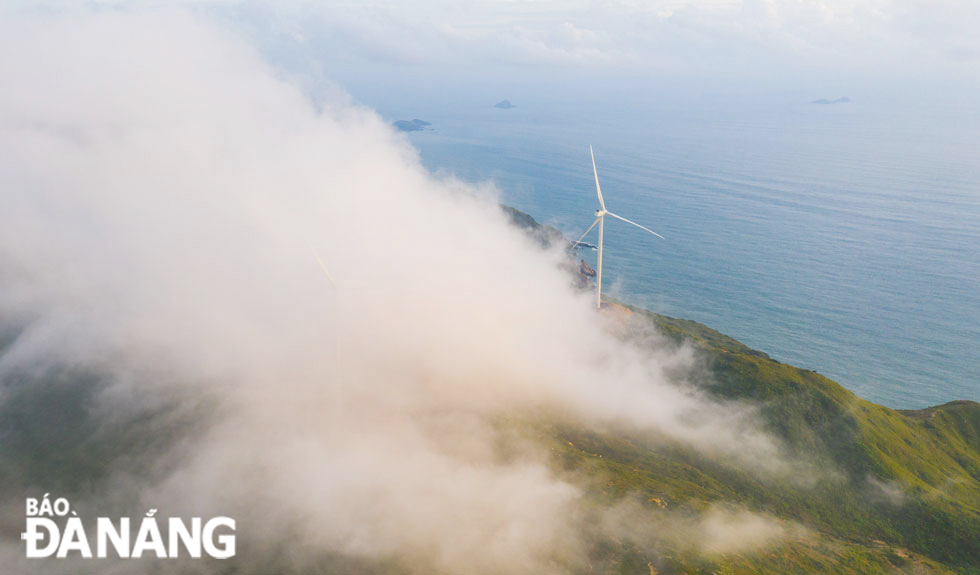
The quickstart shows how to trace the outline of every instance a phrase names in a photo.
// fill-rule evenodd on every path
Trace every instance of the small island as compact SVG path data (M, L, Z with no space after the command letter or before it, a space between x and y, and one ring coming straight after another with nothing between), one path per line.
M410 120L398 120L392 124L400 131L405 132L421 131L426 129L426 127L431 125L431 123L420 119L414 119Z
M829 105L843 103L850 103L850 97L841 97L835 100L830 100L825 98L821 98L813 101L810 103L824 105Z
M505 99L495 104L494 107L500 109L509 109L517 107L510 102L510 101Z

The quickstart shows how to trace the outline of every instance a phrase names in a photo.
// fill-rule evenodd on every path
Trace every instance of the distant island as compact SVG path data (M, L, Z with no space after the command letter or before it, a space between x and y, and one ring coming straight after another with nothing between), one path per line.
M842 103L850 103L850 97L842 97L835 100L830 100L825 98L821 98L810 102L814 104L826 105Z
M494 105L495 108L504 109L510 109L515 107L517 107L510 102L510 101L505 99L499 102Z
M410 120L398 120L393 124L399 131L408 132L424 130L426 127L431 125L431 123L420 119L414 119Z

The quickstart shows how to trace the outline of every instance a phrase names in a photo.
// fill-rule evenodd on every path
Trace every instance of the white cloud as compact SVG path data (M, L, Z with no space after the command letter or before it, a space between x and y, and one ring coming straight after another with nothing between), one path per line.
M456 181L436 179L421 167L416 152L374 113L336 96L316 111L298 88L281 80L241 38L180 10L62 14L6 19L0 28L0 158L0 317L26 322L26 330L0 362L2 372L54 364L90 369L117 383L98 404L109 413L139 413L140 398L164 390L213 405L204 433L174 447L174 467L157 484L140 486L148 504L179 515L197 516L220 510L268 530L239 532L242 550L282 545L297 562L328 554L375 559L392 557L435 572L538 573L584 560L579 489L554 475L536 446L494 425L501 418L558 410L589 425L614 422L769 472L788 471L774 441L756 428L749 410L713 403L663 375L689 364L687 355L626 344L606 330L585 295L572 293L553 253L541 252L509 226L491 198ZM84 503L94 509L118 495L109 487ZM314 253L318 251L339 286L334 290L320 272ZM286 535L305 534L291 545Z

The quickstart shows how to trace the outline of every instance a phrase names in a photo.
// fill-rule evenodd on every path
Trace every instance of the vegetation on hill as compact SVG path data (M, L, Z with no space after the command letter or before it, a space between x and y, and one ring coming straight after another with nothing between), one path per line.
M800 462L790 475L770 475L655 435L614 427L599 428L565 416L529 417L515 413L494 423L547 448L554 473L581 487L586 497L583 513L608 522L611 510L622 510L618 529L597 529L588 549L588 573L677 574L895 574L951 573L980 575L980 404L964 400L916 411L898 411L868 402L818 373L783 364L701 324L610 301L611 315L624 323L623 337L656 329L659 345L692 347L700 368L685 375L700 392L719 401L750 405L764 429L781 442L788 461ZM114 469L131 469L133 476L150 480L166 473L167 451L176 443L192 439L210 406L203 402L195 410L178 409L168 398L157 398L139 418L95 422L90 416L103 384L97 377L53 370L5 376L0 383L0 475L3 507L21 509L24 493L44 489L72 498L97 490ZM679 527L714 517L736 516L747 512L779 528L782 536L761 546L691 545ZM324 557L325 563L282 567L272 555L268 572L318 572L329 564L331 572L372 573L414 573L394 559L367 564L345 557ZM512 220L542 243L564 241L559 232L514 209L506 209ZM23 517L0 523L4 539L17 541ZM240 572L234 563L226 563L221 572ZM0 336L0 354L12 338ZM138 463L147 459L159 462L150 468ZM580 571L579 564L557 570Z
M537 222L533 217L526 213L511 207L502 205L501 208L508 217L511 223L515 226L525 231L530 237L543 246L560 243L565 241L563 234L557 229L551 226Z
M815 372L786 365L702 324L612 302L614 307L625 308L628 323L637 329L653 326L677 345L692 345L706 368L696 379L703 391L721 400L744 402L755 406L767 431L781 440L790 456L822 471L810 481L771 481L696 453L693 449L618 432L597 433L572 423L540 425L538 437L555 449L557 466L589 478L592 497L605 504L626 497L638 497L654 514L664 504L695 514L722 500L805 527L808 535L785 541L775 550L707 558L662 542L668 554L648 555L624 543L617 548L614 572L634 572L644 560L660 573L980 573L980 403L959 401L918 411L898 411L861 399L835 382ZM524 227L535 233L533 223Z
M703 325L627 306L632 313L629 322L653 324L677 343L693 344L709 369L699 382L707 392L722 399L746 401L756 406L767 430L783 441L791 455L829 473L819 474L814 483L785 481L768 482L752 474L727 467L676 445L639 441L621 436L594 434L569 426L554 429L556 448L562 450L562 464L589 470L591 476L604 478L595 484L599 498L638 492L685 508L700 509L717 500L732 502L805 526L812 535L783 543L778 552L715 558L705 569L692 567L693 563L664 563L661 572L804 573L945 572L980 573L980 403L961 401L914 412L899 412L861 399L834 382L814 372L779 363Z

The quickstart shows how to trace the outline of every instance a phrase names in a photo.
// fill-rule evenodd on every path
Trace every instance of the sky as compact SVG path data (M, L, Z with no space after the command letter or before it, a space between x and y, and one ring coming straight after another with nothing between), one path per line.
M385 108L410 99L460 103L506 92L523 101L567 99L630 101L630 97L688 102L697 97L738 98L850 96L912 104L968 107L977 96L980 83L980 6L968 0L791 0L741 0L595 1L507 0L380 2L348 2L152 1L90 1L88 7L97 10L162 9L181 4L245 35L281 71L304 78L313 92L337 86L368 106ZM11 1L4 4L12 13L77 7L77 3Z
M581 2L518 1L279 4L274 8L253 4L226 6L217 10L250 29L274 62L299 69L313 64L353 93L378 102L388 93L424 93L435 85L457 100L496 88L539 98L567 97L570 89L578 97L626 96L640 88L656 88L659 97L683 97L710 91L727 97L776 93L882 94L932 100L973 98L980 75L980 41L974 31L980 23L980 6L970 1L861 0L813 1L719 0L655 2Z

